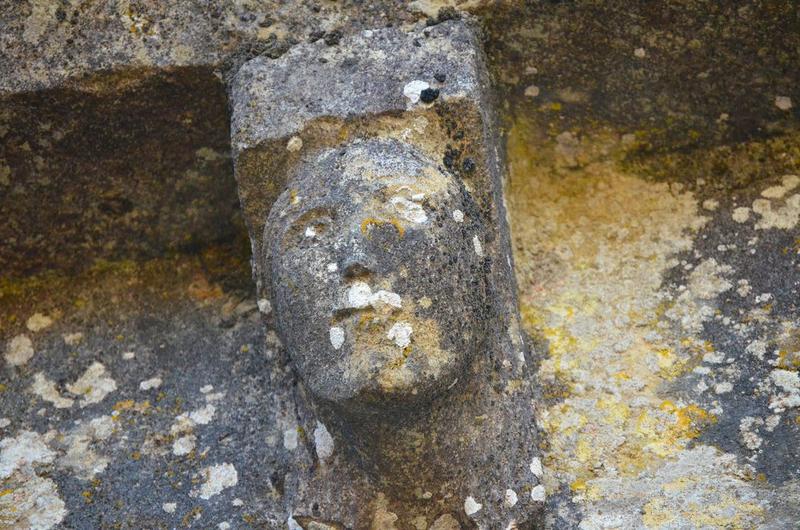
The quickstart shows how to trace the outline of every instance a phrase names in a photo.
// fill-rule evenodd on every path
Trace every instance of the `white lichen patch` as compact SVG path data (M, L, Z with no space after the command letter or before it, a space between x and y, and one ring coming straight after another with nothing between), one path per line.
M370 286L364 282L358 281L351 285L347 292L347 307L360 309L368 306L372 295L372 291Z
M56 455L47 445L44 436L32 431L22 431L17 436L0 440L0 480L6 479L19 468L39 463L44 464L52 463Z
M140 390L145 391L152 389L156 389L160 387L162 383L162 379L159 377L154 377L140 382L139 386Z
M419 224L427 222L428 218L424 208L419 203L401 196L394 196L389 201L392 206L393 206L399 217L412 223Z
M4 357L7 363L12 366L21 366L25 364L33 357L34 353L33 345L31 339L24 334L20 334L11 339L8 343Z
M26 467L3 481L0 498L0 527L9 529L46 530L57 527L67 515L66 505L59 495L56 483L51 479L37 476L30 467Z
M402 308L402 298L396 293L384 290L379 290L371 296L369 304L373 307L377 309L383 306L388 306L394 308Z
M214 496L219 494L225 489L236 486L238 482L238 474L234 466L230 462L207 467L202 473L205 481L199 488L192 491L189 496L195 497L199 496L202 500L207 500Z
M205 393L205 398L207 403L211 403L216 402L222 400L225 396L225 392L216 392L212 393L213 387L210 385L206 385L205 387L201 388L201 392ZM210 387L210 391L209 389L208 392L203 392L203 388L207 388Z
M298 433L296 428L291 428L283 431L283 444L284 448L291 451L296 449L298 445Z
M196 436L189 434L176 439L173 443L172 448L172 453L177 456L181 456L186 455L190 453L194 450L196 443Z
M414 80L404 85L403 92L404 96L408 99L411 104L415 104L419 102L421 93L424 90L430 88L429 83L421 80Z
M759 230L774 229L790 230L796 227L800 218L800 193L790 196L782 201L778 200L774 201L762 198L757 199L753 202L752 207L753 211L760 217L755 226Z
M733 384L730 382L721 382L714 385L714 392L717 394L724 394L733 391Z
M458 209L457 209L452 212L452 216L454 220L458 223L462 223L464 220L464 215L462 211Z
M478 503L472 496L468 496L465 500L464 505L464 509L465 513L469 516L473 515L478 512L482 509L482 504Z
M758 434L759 427L763 426L764 422L761 418L757 418L750 416L746 416L740 420L740 424L739 429L742 442L745 446L752 451L757 450L763 444L763 439Z
M170 513L170 514L175 512L177 507L177 504L173 502L174 503L166 503L162 504L162 510L166 513Z
M780 413L787 409L800 407L800 375L797 371L781 369L775 369L770 372L770 378L773 384L777 386L782 392L776 395L771 396L769 406L774 411Z
M80 344L83 340L84 336L82 332L76 332L72 333L64 334L62 337L66 345L71 346L76 346Z
M216 410L215 406L211 404L208 404L203 407L194 411L189 414L189 418L194 424L201 425L205 425L211 422L215 414Z
M518 497L515 491L511 489L506 489L504 497L504 504L507 508L511 508L515 506L518 501Z
M539 457L534 457L530 463L529 468L531 472L537 479L541 479L543 475L543 466L541 461Z
M59 467L71 470L76 477L82 480L90 480L105 470L110 462L110 459L96 452L97 442L105 440L113 433L114 423L111 416L101 416L88 422L83 422L67 433L57 444L66 450L64 455L58 459Z
M544 502L546 499L546 491L543 485L540 484L532 488L530 496L532 501L537 502Z
M782 179L782 185L771 186L761 191L761 196L768 199L779 199L784 197L788 193L796 188L800 183L800 177L796 175L785 175Z
M777 108L783 111L789 111L793 106L791 98L787 96L782 96L780 95L775 97L774 103Z
M34 381L29 390L43 400L52 403L57 408L69 408L75 403L73 399L62 396L57 389L55 382L48 379L41 371L34 375Z
M329 340L334 350L339 350L344 343L345 339L345 332L343 328L337 326L329 328Z
M481 242L478 236L476 235L475 235L472 240L473 244L474 253L480 257L483 257L484 255L483 247Z
M715 313L715 302L718 295L732 288L732 283L724 277L730 275L733 270L730 266L718 263L713 257L703 261L691 271L688 283L676 298L672 307L666 311L666 316L670 319L679 323L685 331L698 334L702 328L703 323L713 317Z
M333 455L334 449L334 441L331 435L325 426L325 425L318 421L314 433L314 440L317 456L320 462L326 462Z
M752 289L751 284L750 286L749 280L745 279L741 279L737 281L737 287L736 291L739 296L743 298L747 297L751 293Z
M43 330L52 325L53 321L52 318L41 313L35 313L27 319L26 324L27 329L32 332L37 332Z
M271 313L271 304L269 300L265 298L257 300L257 306L259 310L262 314L267 315Z
M379 290L374 293L369 285L361 281L355 281L346 292L346 307L356 309L362 309L370 306L376 309L384 307L395 308L402 308L402 298L396 293L384 290Z
M196 426L209 424L213 420L216 410L215 406L210 402L215 401L223 396L223 393L211 394L212 386L205 395L207 403L204 407L200 408L188 413L183 413L175 417L174 421L170 428L170 434L175 437L172 449L174 454L180 456L187 454L193 450L196 442L196 438L193 432Z
M413 328L408 322L397 322L390 328L387 334L387 338L395 343L399 348L406 348L411 342L411 336L413 332Z
M65 504L58 494L57 485L50 479L37 476L33 466L37 464L51 464L54 460L57 454L48 447L45 436L31 431L22 431L17 436L0 440L0 506L0 524L3 528L48 530L62 522L67 513Z
M750 207L738 207L733 210L731 217L734 221L741 224L747 222L750 216Z
M769 520L767 511L770 505L756 485L742 479L748 473L737 465L735 456L721 453L716 448L700 446L680 453L677 459L666 466L644 472L634 480L624 477L609 477L592 481L589 486L591 495L605 490L616 494L600 497L591 510L587 511L580 528L609 528L608 521L615 521L615 528L763 528L762 524Z
M292 136L287 143L286 147L287 151L292 152L298 152L303 147L303 143L302 139L298 136Z
M98 362L93 362L84 373L75 383L67 385L67 389L70 393L80 396L80 406L84 407L88 405L98 403L104 399L108 394L116 390L116 383L107 373L104 365Z

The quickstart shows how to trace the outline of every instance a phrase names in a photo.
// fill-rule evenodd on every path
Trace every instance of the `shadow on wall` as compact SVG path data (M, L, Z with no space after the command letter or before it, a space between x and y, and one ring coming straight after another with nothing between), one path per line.
M134 70L101 74L56 90L14 94L0 98L0 253L0 269L7 278L54 270L74 273L99 260L142 259L174 252L191 252L219 242L247 241L241 217L231 161L227 101L223 82L208 68L180 68L169 70Z

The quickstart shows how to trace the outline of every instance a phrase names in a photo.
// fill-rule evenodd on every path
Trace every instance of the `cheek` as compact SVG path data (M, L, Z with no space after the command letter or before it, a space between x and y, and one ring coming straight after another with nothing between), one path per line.
M330 248L320 243L310 243L300 249L283 250L277 258L281 263L282 276L311 290L309 294L313 296L313 290L330 281L334 276L328 265L336 261Z
M279 308L285 314L277 316L282 318L305 321L306 326L315 325L324 320L326 324L334 307L338 290L338 273L330 270L329 265L334 261L330 252L322 246L311 248L305 248L300 251L295 250L283 251L282 255L276 256L277 270L273 271L273 285L276 293L281 292Z

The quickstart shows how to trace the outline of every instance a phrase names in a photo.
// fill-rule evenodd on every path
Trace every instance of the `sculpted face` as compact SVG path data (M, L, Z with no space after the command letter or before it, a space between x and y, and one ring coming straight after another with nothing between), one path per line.
M302 167L272 208L265 234L273 298L279 333L299 374L313 397L332 403L373 406L433 399L453 385L482 348L486 318L483 262L477 209L459 183L407 145L398 142L373 140L325 152Z

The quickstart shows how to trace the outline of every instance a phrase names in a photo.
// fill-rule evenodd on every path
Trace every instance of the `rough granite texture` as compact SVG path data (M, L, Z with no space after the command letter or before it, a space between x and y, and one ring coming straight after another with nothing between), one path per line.
M194 251L208 243L225 239L241 229L235 216L234 181L231 176L228 102L225 83L243 62L255 56L278 57L296 44L313 41L333 46L344 36L368 27L423 24L429 8L392 2L362 3L264 0L221 2L119 0L114 2L53 2L49 0L1 0L0 11L0 214L5 221L0 229L0 266L13 276L51 269L78 271L96 259L148 258L176 251Z
M230 239L241 232L242 221L235 195L229 146L225 91L219 80L209 72L195 67L161 72L142 72L102 76L77 88L67 88L10 95L0 102L0 222L0 266L10 277L52 270L78 271L97 260L156 257L168 252L195 250L212 243Z
M316 136L339 136L360 134L348 131L347 124L383 115L399 115L407 110L423 112L429 110L428 106L411 101L404 93L409 83L421 82L437 89L440 102L480 102L480 65L478 41L462 24L445 23L418 31L412 35L392 30L366 30L347 39L346 44L330 47L322 41L297 46L279 59L259 57L244 64L234 79L231 92L232 119L231 132L237 182L246 221L253 237L254 275L260 283L261 277L259 266L263 262L260 237L270 206L282 189L288 168L299 156L304 142L308 151L321 141ZM295 149L288 143L294 135L299 146ZM436 74L445 76L443 81L437 81ZM313 129L317 122L322 122L318 130Z
M497 155L499 139L480 48L472 27L458 20L410 32L393 29L371 30L343 39L332 49L321 43L300 45L278 59L257 58L245 64L236 76L232 92L234 156L237 182L250 229L259 294L272 302L276 327L298 376L300 419L307 426L319 421L340 451L332 461L298 468L285 492L286 510L299 525L321 520L354 528L426 526L443 517L460 527L535 527L545 493L530 465L537 457L527 350L520 329L502 190L502 164Z
M202 67L223 71L257 54L278 56L297 43L325 37L329 40L364 27L380 27L388 23L412 22L425 16L419 9L407 9L395 2L379 1L364 5L348 2L250 0L195 2L180 0L152 2L140 0L122 0L115 2L52 2L48 0L3 0L0 4L0 22L4 52L0 57L0 93L14 93L56 88L95 75L99 72L182 67Z
M489 10L468 2L484 26L484 42L509 139L509 206L524 327L536 344L544 469L548 529L792 529L800 518L797 386L798 258L797 189L787 175L800 175L798 9L792 0L742 2L581 0L569 2L492 2ZM5 255L0 283L0 526L54 528L286 528L286 521L264 517L279 507L289 458L312 459L315 429L298 431L295 416L278 413L293 402L275 336L256 316L247 252L227 250L236 264L202 254L145 262L116 261L128 257L207 248L212 232L202 230L192 246L173 245L157 231L113 230L119 185L87 188L77 213L53 230L46 209L61 210L56 191L77 181L126 183L140 161L153 172L140 188L145 196L173 193L159 183L184 182L186 169L223 175L228 180L198 218L225 227L234 183L232 169L194 156L200 148L229 152L224 81L235 66L261 53L277 58L299 42L351 34L420 20L448 2L205 2L35 2L0 1L0 109L14 108L15 118L0 110L0 148L17 153L0 161L0 205L22 217L3 218L0 229L41 235L47 242ZM68 156L58 155L50 117L70 116L66 102L83 103L94 99L113 111L75 133ZM117 141L122 167L91 171L93 141L118 135L117 128L154 132L146 150ZM171 122L192 139L183 141L155 109L201 109L216 117L198 129L177 117ZM168 234L187 233L185 216L162 223ZM175 71L194 72L182 85L165 82ZM191 193L203 196L222 180L211 179ZM169 168L152 160L176 155L174 145L183 145ZM433 135L430 128L401 126L412 135ZM182 98L158 103L173 85ZM87 245L76 225L103 242ZM29 184L13 192L17 170ZM435 111L419 114L439 128ZM397 122L385 117L385 130L396 131ZM138 84L159 89L132 94ZM41 170L51 183L33 183ZM446 518L434 528L453 528ZM171 217L181 209L162 208Z
M544 431L545 484L549 493L548 528L793 528L798 520L800 464L797 397L798 260L798 108L800 80L796 50L800 42L797 6L792 2L709 3L705 2L583 2L520 4L488 17L486 48L507 104L509 200L524 326L547 353L537 376L546 400L537 417Z

